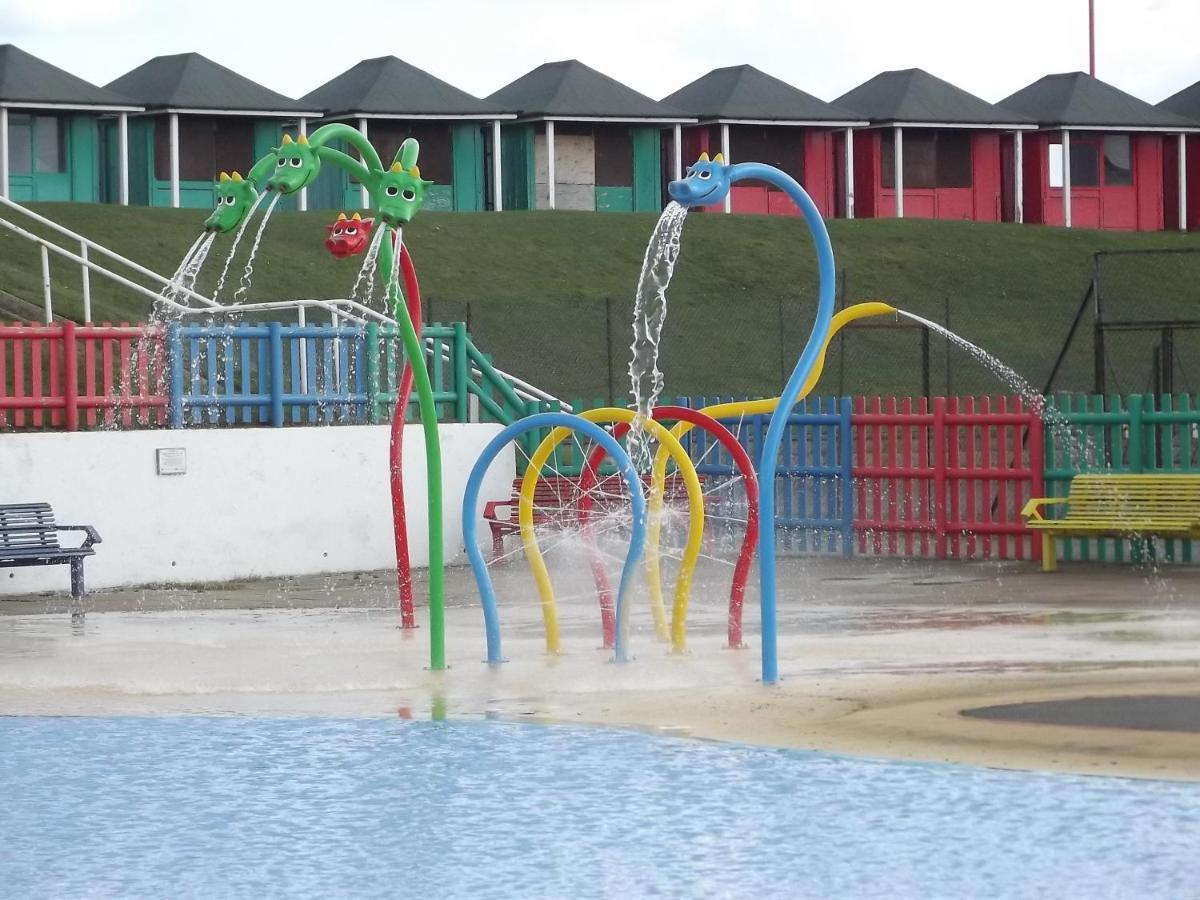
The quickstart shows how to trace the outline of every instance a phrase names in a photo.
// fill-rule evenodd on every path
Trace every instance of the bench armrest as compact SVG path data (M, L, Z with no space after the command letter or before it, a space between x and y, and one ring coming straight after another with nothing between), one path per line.
M486 503L482 515L485 520L494 521L502 521L497 518L497 509L503 507L512 507L516 505L516 501L510 500L501 500L497 501L490 501ZM511 521L511 515L506 519Z
M64 531L82 531L86 532L86 537L84 543L80 546L83 548L91 547L94 543L101 543L102 539L94 527L89 525L58 525L55 530Z
M1052 505L1061 505L1067 503L1069 498L1065 497L1059 497L1055 498L1035 498L1031 499L1026 503L1021 512L1021 518L1028 520L1040 521L1045 519L1040 512L1040 507Z

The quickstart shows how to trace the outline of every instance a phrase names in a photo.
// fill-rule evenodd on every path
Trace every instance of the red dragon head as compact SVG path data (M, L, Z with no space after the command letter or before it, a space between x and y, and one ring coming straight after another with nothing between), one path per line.
M350 218L341 212L334 223L327 225L328 236L324 243L327 248L335 257L340 259L359 254L365 250L368 246L374 220L370 218L364 219L356 211Z

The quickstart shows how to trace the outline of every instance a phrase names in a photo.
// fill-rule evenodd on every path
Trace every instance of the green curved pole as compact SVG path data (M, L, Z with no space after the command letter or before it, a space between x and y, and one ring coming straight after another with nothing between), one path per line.
M358 129L343 123L333 123L320 127L308 137L308 141L311 147L321 149L331 140L344 140L360 153L367 168L374 172L381 172L383 168L380 158L374 148Z
M393 273L393 241L385 236L379 250L383 271L388 273L387 294L393 317L397 321L406 354L411 362L418 399L426 453L429 548L430 668L434 670L446 669L445 653L444 556L441 451L436 409L429 375L419 337L405 307L397 280ZM392 229L397 237L397 251L402 237L397 229Z

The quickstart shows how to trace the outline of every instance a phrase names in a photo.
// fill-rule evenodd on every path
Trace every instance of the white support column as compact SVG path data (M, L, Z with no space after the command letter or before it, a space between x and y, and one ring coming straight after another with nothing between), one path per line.
M502 189L501 124L499 120L493 120L491 128L492 133L493 199L493 209L498 212L503 210Z
M1014 222L1023 224L1023 135L1022 131L1015 131L1014 135L1013 178L1014 206L1013 212L1014 216Z
M1188 229L1187 220L1188 216L1187 203L1187 158L1186 154L1187 142L1187 137L1186 133L1179 133L1178 138L1178 194L1179 230L1185 233Z
M1064 128L1062 132L1062 143L1063 199L1064 223L1066 228L1072 228L1071 181L1070 138L1068 129Z
M299 191L298 206L299 211L307 211L308 206L307 199L307 186ZM302 136L307 136L307 119L301 116L298 123L298 134Z
M120 113L118 117L118 128L119 204L126 207L129 203L129 174L128 113Z
M683 178L682 153L682 126L676 123L673 128L673 179L678 180Z
M854 167L853 163L854 149L852 128L846 128L845 134L845 214L847 219L853 219L855 215Z
M371 204L371 200L367 186L364 184L360 186L360 198L361 206L365 208L369 208ZM365 139L369 139L368 132L368 123L367 118L358 118L358 130Z
M169 113L169 141L170 163L170 182L171 204L173 208L178 208L180 204L179 148L179 130L178 113Z
M556 208L556 199L555 184L556 176L554 130L554 120L547 119L545 123L545 140L547 156L548 176L548 207L552 210Z
M729 127L728 124L721 124L721 152L724 158L726 166L732 164ZM724 212L727 214L732 212L732 188L726 192L724 200Z
M904 218L904 186L903 163L903 128L897 125L894 130L894 176L896 199L896 218Z
M9 194L9 190L8 111L6 107L0 106L0 196L7 198Z
M51 281L48 250L46 244L41 244L40 249L43 292L44 320L45 324L51 324L53 320L52 304Z

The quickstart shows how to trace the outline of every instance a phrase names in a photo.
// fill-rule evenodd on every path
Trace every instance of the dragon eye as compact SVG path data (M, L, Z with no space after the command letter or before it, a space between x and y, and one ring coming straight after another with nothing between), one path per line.
M302 159L298 157L295 157L290 160L290 166L298 168L302 166Z
M229 205L233 205L236 203L236 199L233 195L229 195L225 197L224 202Z
M280 167L284 166L286 164L286 160L282 157L277 158L277 166Z
M332 236L339 236L343 234L343 230L340 226L334 228L332 232Z
M390 197L394 197L398 195L399 191L398 187L394 185L389 185L385 190L386 195Z
M402 198L407 201L413 201L416 197L416 192L410 188L406 189L402 192Z
M357 229L352 227L345 230L345 234L349 236L357 234Z
M707 179L711 178L711 170L704 170L698 173L701 179Z

